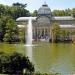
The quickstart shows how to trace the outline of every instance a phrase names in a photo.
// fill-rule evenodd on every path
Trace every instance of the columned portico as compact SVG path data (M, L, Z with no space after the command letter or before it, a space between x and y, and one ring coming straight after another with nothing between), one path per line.
M50 31L49 27L36 27L38 28L34 28L33 31L33 38L43 39L47 39L50 35Z

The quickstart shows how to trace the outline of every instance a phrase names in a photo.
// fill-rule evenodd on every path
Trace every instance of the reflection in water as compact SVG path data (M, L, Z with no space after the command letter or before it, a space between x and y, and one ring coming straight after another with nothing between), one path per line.
M37 64L36 68L38 66L39 69L40 67L39 72L41 69L41 72L55 72L56 73L57 72L66 74L75 73L75 61L74 56L75 58L74 52L75 54L75 47L74 49L75 46L71 44L50 44L50 48L49 45L46 44L46 45L40 48L41 47L39 47L35 49L34 48L33 54L34 52L33 56L34 55L33 57L36 62L36 66Z
M51 72L55 73L54 72L56 73L57 72L65 74L63 75L71 73L75 73L75 45L73 44L56 44L42 43L38 43L38 46L33 47L32 54L33 61L31 62L33 62L36 69L36 71L45 72L49 72L47 73ZM8 53L15 51L17 51L21 53L24 53L24 50L26 53L25 47L22 45L18 45L20 44L16 45L10 44L12 45L6 44L0 44L0 51L10 52Z

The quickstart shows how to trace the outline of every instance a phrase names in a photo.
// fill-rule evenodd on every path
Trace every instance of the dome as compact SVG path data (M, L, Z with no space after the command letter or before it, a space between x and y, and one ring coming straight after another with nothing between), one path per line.
M45 3L41 6L43 7L40 7L38 11L38 15L51 15L51 11L47 4Z

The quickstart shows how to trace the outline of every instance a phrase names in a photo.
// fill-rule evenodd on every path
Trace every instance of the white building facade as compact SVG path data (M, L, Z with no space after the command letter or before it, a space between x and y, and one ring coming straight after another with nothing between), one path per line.
M38 10L38 14L36 18L36 21L33 21L33 38L36 39L36 38L39 39L51 39L52 38L51 35L51 27L52 23L56 22L59 23L61 29L62 28L69 29L71 31L75 29L75 18L72 16L53 16L51 12L51 10L46 3L42 5ZM21 18L22 18L22 17L21 16Z

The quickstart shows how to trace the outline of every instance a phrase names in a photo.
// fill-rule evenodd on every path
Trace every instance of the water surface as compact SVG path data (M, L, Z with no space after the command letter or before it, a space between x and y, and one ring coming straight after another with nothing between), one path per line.
M32 62L34 63L36 70L36 71L45 72L49 72L47 73L51 72L56 73L57 72L61 73L65 75L66 74L75 73L75 44L63 44L65 43L61 44L55 44L43 43L39 43L37 44L39 45L34 47L33 45L32 55L33 61ZM7 53L11 53L15 51L16 51L25 55L26 55L26 49L24 45L22 44L0 44L0 51L3 51Z

